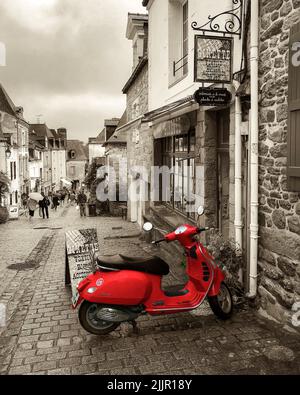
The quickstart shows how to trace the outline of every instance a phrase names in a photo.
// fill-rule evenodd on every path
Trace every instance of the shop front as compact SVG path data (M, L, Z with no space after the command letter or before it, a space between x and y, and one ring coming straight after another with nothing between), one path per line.
M196 171L195 167L196 131L197 112L193 112L180 117L176 118L158 125L153 130L157 154L155 161L158 166L166 169L168 180L166 186L160 185L161 189L161 203L171 210L186 217L191 220L195 220L195 214L194 210L190 210L190 206L195 203L195 181Z

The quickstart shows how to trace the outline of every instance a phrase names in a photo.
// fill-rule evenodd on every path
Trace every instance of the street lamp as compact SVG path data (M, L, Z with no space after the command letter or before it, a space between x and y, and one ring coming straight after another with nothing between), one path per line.
M7 159L10 159L11 155L11 151L9 145L7 145L7 150L6 148L5 154Z

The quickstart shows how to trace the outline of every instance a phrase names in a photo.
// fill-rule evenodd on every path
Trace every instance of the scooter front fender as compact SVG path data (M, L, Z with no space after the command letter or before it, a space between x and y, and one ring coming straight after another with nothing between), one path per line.
M211 297L217 296L219 294L222 282L224 281L226 277L223 271L217 267L214 271L214 279L211 287L208 293L208 296Z

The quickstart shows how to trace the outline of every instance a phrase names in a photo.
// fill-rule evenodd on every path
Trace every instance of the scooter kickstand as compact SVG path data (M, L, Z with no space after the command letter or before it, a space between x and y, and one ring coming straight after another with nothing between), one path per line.
M139 329L136 321L135 320L131 320L133 321L130 321L131 326L132 324L133 329L133 333L137 335L139 334Z

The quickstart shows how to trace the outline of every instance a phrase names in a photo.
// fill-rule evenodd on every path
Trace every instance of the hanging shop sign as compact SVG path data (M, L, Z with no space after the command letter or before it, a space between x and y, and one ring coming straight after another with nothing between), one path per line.
M195 35L195 82L210 83L232 83L232 38L200 35Z
M77 286L82 280L95 271L95 266L93 258L95 253L99 251L99 247L96 229L86 229L82 230L75 230L67 232L65 236L66 244L66 272L65 281L66 285L71 285L72 291L72 300L73 306L76 306L79 296L77 289Z
M231 102L232 98L232 94L227 89L219 88L199 88L194 94L194 98L197 103L202 106L222 106L227 105Z

